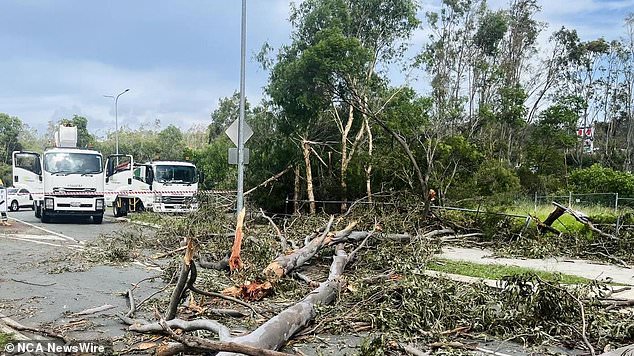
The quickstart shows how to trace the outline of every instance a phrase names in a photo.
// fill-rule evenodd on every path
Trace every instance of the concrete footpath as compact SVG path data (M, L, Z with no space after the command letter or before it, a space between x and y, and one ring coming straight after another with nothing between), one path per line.
M556 272L573 275L595 280L605 280L609 277L613 283L625 284L634 286L634 269L596 262L565 258L530 259L508 258L494 258L491 251L484 249L453 247L448 246L443 248L442 252L438 257L446 259L463 261L482 264L493 264L515 266L550 272Z
M619 266L584 260L565 258L529 259L513 258L499 258L493 257L492 251L484 249L447 246L442 248L442 253L436 255L440 258L481 264L515 266L533 269L542 271L580 276L588 279L604 281L609 280L613 283L634 286L634 269L621 267ZM631 290L620 292L617 297L629 299L634 299L634 287Z

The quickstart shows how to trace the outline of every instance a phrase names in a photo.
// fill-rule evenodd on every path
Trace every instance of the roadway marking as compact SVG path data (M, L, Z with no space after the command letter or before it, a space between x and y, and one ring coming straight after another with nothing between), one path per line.
M35 236L33 235L25 235L23 236L19 235L15 235L19 237L15 237L9 236L4 235L0 235L3 238L19 241L28 242L45 245L57 247L63 247L68 248L72 250L79 250L83 249L83 246L78 245L56 244L48 242L35 240L37 239L30 238L27 236Z
M66 240L58 236L52 235L44 235L24 234L13 234L11 237L19 238L24 239L38 240L53 241L66 241Z
M62 238L76 243L80 243L80 241L66 235L49 230L45 228L41 227L35 225L22 220L14 217L10 217L8 218L24 224L31 227L38 229L45 232L49 234L55 235Z

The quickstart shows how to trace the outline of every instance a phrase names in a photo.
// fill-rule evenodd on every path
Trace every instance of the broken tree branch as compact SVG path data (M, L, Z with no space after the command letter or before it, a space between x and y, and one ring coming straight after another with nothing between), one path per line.
M242 240L243 240L243 227L245 215L245 208L241 208L243 209L238 213L235 233L235 237L229 260L229 266L231 271L242 268L243 264L240 257Z
M128 298L129 301L130 309L126 315L124 316L129 317L133 316L136 311L136 303L133 294L133 290L131 289L129 289L126 294Z
M199 350L214 351L220 351L235 352L241 354L256 356L289 356L289 354L280 352L262 349L229 341L215 341L192 336L176 334L170 327L164 319L163 319L158 323L168 335L173 339L180 342L190 348Z
M186 287L188 289L195 293L206 296L218 298L230 301L244 306L248 308L252 311L257 315L261 315L253 306L243 301L236 298L219 293L203 291L195 287L194 284L197 278L197 271L196 266L193 262L190 269L191 274Z
M261 187L265 186L269 183L278 179L286 173L293 167L292 163L291 165L287 166L284 170L272 176L266 180L254 187L250 189L244 193L245 196L251 193L257 189Z
M278 227L273 220L264 213L263 209L259 209L263 217L268 220L270 224L275 230L278 237L280 241L281 249L283 252L287 250L288 249L288 245L286 239L281 231Z
M247 335L234 338L232 341L242 344L258 347L265 349L274 350L278 349L286 343L290 337L312 320L316 313L315 309L317 305L328 304L334 300L339 292L345 286L345 280L341 277L348 261L348 256L342 246L337 245L329 273L328 279L301 301L283 311L263 324L255 330ZM218 356L227 356L228 354L222 353Z
M0 321L10 328L20 331L26 331L30 332L44 335L50 337L56 338L62 340L66 343L70 343L74 340L68 338L63 335L50 330L26 326L0 313Z
M209 269L213 269L221 271L224 270L229 270L229 259L230 255L228 253L224 258L219 261L213 262L202 256L199 259L199 266L203 268Z
M175 318L177 311L178 306L184 294L186 286L192 263L193 255L194 255L193 251L194 247L191 238L187 238L187 247L185 255L182 262L178 280L177 281L176 286L172 293L169 304L168 309L166 312L165 319L170 320Z
M228 327L216 321L207 319L199 319L190 321L179 319L173 319L165 322L171 328L176 328L185 331L205 330L210 331L218 335L220 339L230 339L230 331ZM128 330L141 333L155 333L164 331L164 329L157 321L156 323L138 324L133 324L128 327Z
M266 267L263 271L264 276L266 276L269 282L274 283L294 269L304 264L314 256L324 244L324 242L330 231L334 218L335 217L331 216L327 225L321 235L313 239L307 244L303 248L299 249L288 255L283 255L278 257Z
M115 308L115 306L113 305L108 304L97 307L91 308L72 314L72 316L80 316L93 314L109 310Z

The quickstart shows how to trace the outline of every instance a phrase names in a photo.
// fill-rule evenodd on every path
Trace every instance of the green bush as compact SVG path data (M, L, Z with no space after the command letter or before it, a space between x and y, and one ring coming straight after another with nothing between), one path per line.
M487 196L503 193L516 193L520 191L520 180L516 174L502 163L494 160L490 160L483 163L479 168L475 175L475 179L477 184L477 188L480 195Z
M8 187L12 185L12 166L8 164L2 163L0 163L0 177L6 186Z
M588 168L575 170L570 177L570 183L574 191L580 193L618 193L624 195L634 195L634 175L626 172L616 171L610 168L605 168L598 164L595 164Z

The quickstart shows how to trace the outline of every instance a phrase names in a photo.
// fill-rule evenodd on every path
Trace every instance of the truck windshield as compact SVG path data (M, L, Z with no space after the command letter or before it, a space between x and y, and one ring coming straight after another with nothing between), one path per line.
M102 156L97 154L66 152L54 152L45 154L44 159L44 167L45 171L54 174L96 174L102 172Z
M198 178L196 168L191 166L169 165L158 165L155 169L155 180L160 183L180 183L189 184L197 182Z

